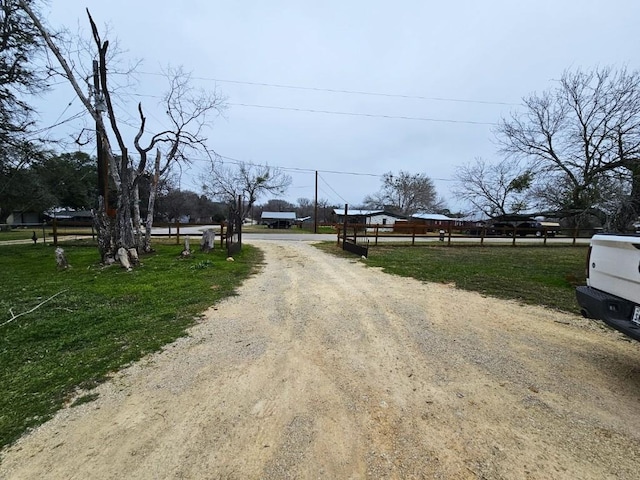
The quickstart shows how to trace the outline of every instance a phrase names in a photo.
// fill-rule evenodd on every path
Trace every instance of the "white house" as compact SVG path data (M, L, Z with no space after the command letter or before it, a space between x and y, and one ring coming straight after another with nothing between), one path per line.
M442 214L428 213L416 213L411 216L410 220L416 222L423 223L428 226L432 228L444 228L450 226L458 226L462 224L461 220L456 218L452 218Z
M373 226L380 226L379 231L393 231L393 226L397 220L400 220L404 218L403 216L394 214L383 210L370 210L350 209L346 211L347 222L350 224L359 224L370 225L373 227L367 229L367 231L372 231L374 230ZM345 219L345 213L344 209L334 209L333 212L336 215L338 223L343 223Z

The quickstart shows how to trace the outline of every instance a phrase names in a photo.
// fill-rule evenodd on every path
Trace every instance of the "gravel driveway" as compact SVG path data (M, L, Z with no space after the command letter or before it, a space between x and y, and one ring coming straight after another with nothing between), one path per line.
M460 291L451 285L429 284L384 274L355 260L334 258L303 242L255 241L266 254L265 266L241 287L238 295L218 304L186 337L118 374L98 388L99 400L63 412L3 453L0 479L58 478L63 479L275 479L298 478L355 479L369 478L516 479L636 479L640 474L640 347L615 333L579 317Z

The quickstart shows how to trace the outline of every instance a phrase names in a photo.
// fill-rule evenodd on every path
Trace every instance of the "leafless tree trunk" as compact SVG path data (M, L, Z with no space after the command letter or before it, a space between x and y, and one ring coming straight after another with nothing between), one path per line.
M116 164L105 125L101 114L91 102L90 98L82 90L73 70L54 41L52 36L25 0L18 0L21 8L28 14L47 45L58 61L64 73L65 78L69 81L78 97L95 122L101 149L111 167L111 172L116 188L120 188L121 181L116 168ZM114 256L114 239L119 236L118 225L114 229L109 218L105 216L95 219L98 236L98 243L102 261L107 262L109 257ZM107 101L110 104L106 82L106 53L108 46L108 42L102 43L99 38L95 25L89 15L95 43L98 47L100 60L100 79L104 90ZM106 198L100 198L99 202L104 208L106 205ZM114 113L111 108L110 114ZM115 122L114 117L111 124Z
M60 269L65 269L69 266L65 253L63 249L58 247L55 251L55 256L57 267Z
M187 235L184 240L184 248L182 252L181 253L181 257L187 257L191 256L192 250L191 252L190 245L190 237Z
M153 148L158 148L154 170L145 234L142 247L143 252L150 250L150 237L153 220L153 212L159 178L167 172L175 162L189 162L189 152L202 151L209 153L203 131L207 124L207 114L220 112L224 107L225 98L202 91L195 93L190 85L190 77L179 70L169 72L170 88L164 100L170 128L152 136L147 145L143 147L140 142L145 133L146 119L139 103L140 127L133 143L140 158L137 167L133 165L125 142L119 128L108 83L107 53L110 42L101 40L97 27L87 9L93 40L98 52L98 80L94 100L98 103L98 92L103 96L110 128L109 132L100 112L89 96L83 93L74 71L56 44L54 38L24 0L18 0L21 7L30 17L63 70L63 76L69 81L88 112L96 123L96 132L103 153L109 166L109 172L117 191L117 206L115 220L103 214L106 204L106 198L100 198L101 210L96 213L95 223L98 233L98 243L102 261L108 264L115 257L123 259L123 255L118 254L121 248L127 251L140 245L135 233L140 230L141 221L138 203L138 182L147 169L147 153ZM114 154L109 138L109 133L114 136L121 153L119 157Z
M152 232L155 204L157 198L158 188L161 173L160 170L161 154L159 148L156 153L156 159L155 159L153 172L151 179L149 193L147 216L145 223L145 234L143 243L141 246L142 251L147 252L152 251L151 242L151 234Z

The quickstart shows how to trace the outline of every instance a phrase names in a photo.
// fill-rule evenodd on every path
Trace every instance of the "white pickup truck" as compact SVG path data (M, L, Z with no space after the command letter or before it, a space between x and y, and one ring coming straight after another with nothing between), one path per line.
M592 237L587 258L587 286L581 286L576 289L577 300L580 306L582 315L586 317L601 320L628 336L640 342L640 235L629 235L597 234Z

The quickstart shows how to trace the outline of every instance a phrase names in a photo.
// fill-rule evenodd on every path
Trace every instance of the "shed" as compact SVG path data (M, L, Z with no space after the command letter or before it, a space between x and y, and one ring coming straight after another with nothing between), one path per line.
M295 212L275 212L263 211L261 217L261 224L271 224L275 222L291 225L295 223L297 217Z

